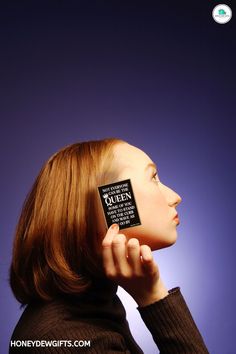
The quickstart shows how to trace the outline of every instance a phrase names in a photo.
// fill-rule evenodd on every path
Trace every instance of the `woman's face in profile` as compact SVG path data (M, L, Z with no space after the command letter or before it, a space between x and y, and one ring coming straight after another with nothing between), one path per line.
M130 179L131 181L138 210L141 222L141 226L131 227L121 231L129 238L133 237L138 238L141 244L146 244L150 246L152 250L158 249L172 245L177 240L177 232L176 228L179 223L174 218L177 213L176 206L181 202L181 198L178 194L168 187L160 182L156 167L150 157L141 150L127 143L118 143L114 149L115 162L119 175L119 180Z

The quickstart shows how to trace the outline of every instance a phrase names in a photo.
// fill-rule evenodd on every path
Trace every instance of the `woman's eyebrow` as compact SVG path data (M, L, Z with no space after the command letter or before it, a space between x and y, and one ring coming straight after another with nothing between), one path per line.
M155 163L148 163L146 167L145 166L145 170L146 170L151 167L155 169L156 171L157 169L157 167Z

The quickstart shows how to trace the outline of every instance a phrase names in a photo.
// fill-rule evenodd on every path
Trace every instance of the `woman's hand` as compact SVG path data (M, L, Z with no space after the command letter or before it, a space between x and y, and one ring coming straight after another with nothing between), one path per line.
M168 292L161 279L158 267L153 258L150 247L146 245L140 245L138 239L134 238L130 239L127 243L126 235L119 233L119 227L117 224L113 224L108 230L102 243L103 253L103 264L107 277L115 282L122 287L132 296L139 306L146 306L167 296Z

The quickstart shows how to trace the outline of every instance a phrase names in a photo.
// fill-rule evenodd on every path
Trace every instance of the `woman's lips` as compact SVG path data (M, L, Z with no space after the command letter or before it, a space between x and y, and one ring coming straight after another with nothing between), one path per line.
M173 219L175 221L179 224L180 223L179 218L177 213Z

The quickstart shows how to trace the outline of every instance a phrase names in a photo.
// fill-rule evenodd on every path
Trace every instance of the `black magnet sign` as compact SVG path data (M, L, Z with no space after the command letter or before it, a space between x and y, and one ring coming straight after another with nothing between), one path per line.
M103 208L108 228L114 223L119 224L119 228L122 229L131 227L141 225L139 216L135 200L130 179L122 181L98 187L99 193Z

